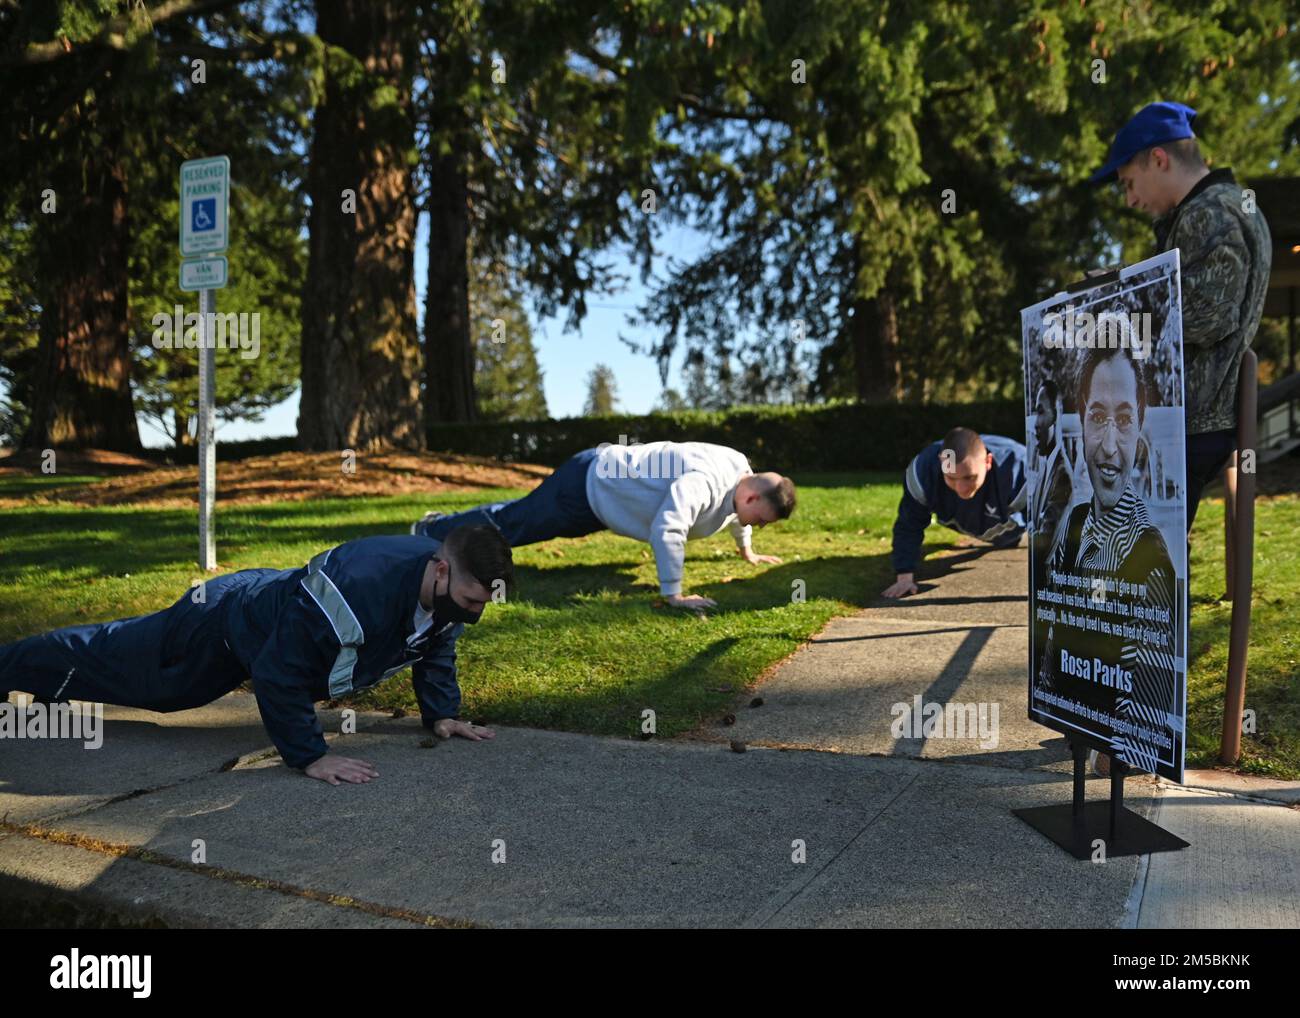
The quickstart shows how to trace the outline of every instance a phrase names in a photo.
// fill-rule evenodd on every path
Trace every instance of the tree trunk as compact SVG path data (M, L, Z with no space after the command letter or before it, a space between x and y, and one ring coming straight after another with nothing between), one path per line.
M175 405L172 409L174 432L173 438L174 444L179 448L196 445L194 437L190 433L189 428L190 416Z
M454 15L454 8L447 6L433 10L430 29L439 43L431 63L428 170L430 227L424 332L425 342L425 421L430 431L435 424L477 420L475 384L476 355L471 333L468 282L470 226L469 161L476 138L467 113L467 89L478 71L472 58L472 29Z
M902 372L897 310L897 299L888 282L874 300L875 324L880 354L883 366L881 387L887 391L886 398L893 402L901 402L903 397Z
M895 299L887 290L882 290L874 299L855 297L853 303L854 313L848 323L850 335L857 398L862 401L882 402L895 402L899 400L898 326Z
M83 161L63 166L52 184L57 202L56 211L37 215L35 247L41 307L37 364L33 387L31 421L22 441L23 448L90 447L131 452L142 448L130 390L131 354L127 314L128 284L127 187L120 156L123 127L118 118L100 114L102 145L88 149Z
M309 174L311 200L309 262L302 309L302 391L298 424L300 448L309 449L373 449L388 445L419 449L423 444L419 406L419 351L413 275L413 256L416 219L411 169L415 143L411 119L411 51L416 35L405 5L388 0L318 0L317 33L327 45L325 97L316 111ZM354 213L344 191L353 192Z
M430 158L430 226L425 324L425 417L428 428L437 423L473 421L477 417L474 381L475 357L471 335L468 293L468 256L469 200L463 156L458 150L442 156L435 152Z

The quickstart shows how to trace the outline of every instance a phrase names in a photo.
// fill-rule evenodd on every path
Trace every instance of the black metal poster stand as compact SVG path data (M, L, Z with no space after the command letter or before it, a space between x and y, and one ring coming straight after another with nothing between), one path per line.
M1108 801L1085 802L1085 773L1088 750L1083 743L1071 742L1074 764L1073 803L1013 810L1014 814L1078 859L1087 860L1094 856L1094 840L1102 840L1106 858L1180 850L1190 844L1123 806L1123 782L1129 767L1110 756L1111 795Z

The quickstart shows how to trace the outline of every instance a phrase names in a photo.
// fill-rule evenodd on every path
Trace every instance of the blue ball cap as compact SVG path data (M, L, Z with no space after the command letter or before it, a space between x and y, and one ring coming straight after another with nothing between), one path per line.
M1193 137L1192 124L1198 113L1184 104L1174 102L1157 102L1148 105L1135 114L1117 134L1110 150L1109 156L1104 166L1091 176L1089 182L1095 184L1116 179L1118 170L1140 152L1153 146L1177 140Z

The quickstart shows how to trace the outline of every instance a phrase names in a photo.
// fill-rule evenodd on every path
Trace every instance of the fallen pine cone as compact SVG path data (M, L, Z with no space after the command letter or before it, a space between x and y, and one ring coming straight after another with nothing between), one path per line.
M728 713L720 720L723 725L734 725L736 718L734 714Z
M730 745L731 751L738 753L744 753L747 749L747 744L740 740L731 740Z

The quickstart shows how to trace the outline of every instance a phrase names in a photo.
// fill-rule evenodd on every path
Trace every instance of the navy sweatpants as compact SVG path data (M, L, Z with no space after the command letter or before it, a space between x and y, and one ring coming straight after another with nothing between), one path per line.
M1186 436L1187 513L1186 517L1188 534L1190 533L1204 489L1212 482L1223 469L1236 446L1236 430L1223 430Z
M429 524L417 524L415 533L441 541L452 530L462 525L489 523L497 527L512 548L560 537L577 537L607 529L591 509L586 493L587 472L597 455L597 449L588 449L570 458L529 494L519 499L479 506L462 512L441 517Z
M222 621L223 599L237 593L258 571L252 570L209 579L204 586L204 603L195 603L193 590L187 592L169 608L151 614L103 623L72 626L0 646L0 702L13 690L56 701L81 700L170 712L203 706L237 687L249 676L225 642Z

